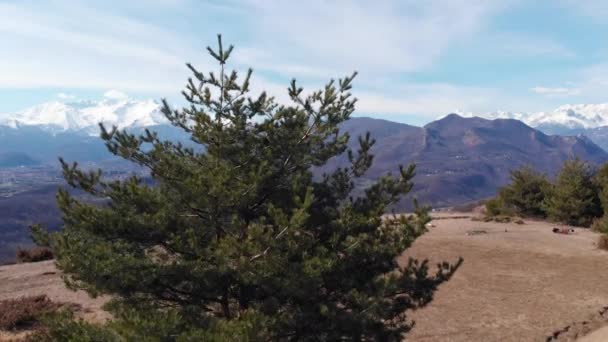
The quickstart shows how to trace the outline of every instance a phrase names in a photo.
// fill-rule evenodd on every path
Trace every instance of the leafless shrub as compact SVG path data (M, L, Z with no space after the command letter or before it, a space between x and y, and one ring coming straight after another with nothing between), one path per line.
M8 330L25 329L30 328L39 324L39 319L45 314L55 312L66 305L64 304L52 302L46 295L40 295L36 296L23 297L15 299L9 299L0 301L0 330Z
M16 254L16 258L19 263L35 262L53 259L54 256L52 250L47 247L32 247L34 248L25 249L19 248Z

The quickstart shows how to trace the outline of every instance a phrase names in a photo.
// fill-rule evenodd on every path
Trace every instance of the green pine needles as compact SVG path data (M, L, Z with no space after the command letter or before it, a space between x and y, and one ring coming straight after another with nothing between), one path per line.
M65 226L49 238L68 285L95 295L107 294L114 298L109 306L114 318L105 327L85 328L80 323L52 325L49 336L96 336L119 341L271 341L400 340L412 326L405 313L428 304L439 284L449 279L459 265L440 264L435 272L426 262L414 261L399 266L396 259L422 234L429 219L426 208L417 208L415 215L383 217L392 205L411 190L414 166L400 168L399 175L383 177L353 199L354 179L364 174L374 161L369 151L375 141L368 135L359 138L360 148L356 151L347 150L348 135L338 128L354 112L356 100L349 93L355 73L306 96L294 79L288 89L291 105L279 105L266 92L252 99L249 94L252 70L241 80L235 71L228 72L224 69L234 47L224 48L220 35L218 50L207 49L219 66L219 73L204 73L187 64L193 74L183 94L190 106L175 111L164 101L163 112L173 125L187 133L200 148L190 148L174 142L162 140L151 130L139 136L102 125L102 137L111 153L148 169L153 183L134 177L120 181L104 181L103 171L87 172L61 161L67 184L106 201L104 205L92 205L76 199L63 190L57 195ZM310 169L346 152L351 166L314 178Z

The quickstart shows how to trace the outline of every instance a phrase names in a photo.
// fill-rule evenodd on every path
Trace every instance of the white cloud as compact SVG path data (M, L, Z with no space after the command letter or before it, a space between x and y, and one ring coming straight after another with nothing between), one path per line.
M111 90L109 90L104 93L103 96L104 97L108 99L116 99L114 100L127 99L128 97L128 95L123 92L113 89Z
M581 92L581 90L577 88L554 87L547 87L537 86L530 89L533 92L539 94L550 96L566 96L579 95Z
M520 99L508 98L502 93L494 89L477 87L459 86L441 83L422 84L405 84L395 85L388 91L379 85L375 87L366 87L356 78L353 84L352 95L358 99L356 106L356 114L363 115L379 116L396 121L407 121L410 116L434 118L441 115L461 110L476 112L494 111L497 103L505 100L515 104L530 105L524 100ZM278 102L284 104L289 104L290 100L287 93L287 84L271 81L254 73L252 81L252 93L256 94L264 90L275 96ZM308 94L321 88L323 84L313 81L297 83L304 89L304 93Z
M67 0L52 1L52 6L32 6L32 2L0 3L0 56L0 88L31 88L46 87L69 88L114 88L159 94L178 93L189 75L183 63L189 59L195 61L202 55L199 51L193 51L183 38L173 32L143 22L130 17L119 16L109 12L85 7L80 3Z
M549 37L528 33L499 32L490 34L476 42L478 44L477 49L480 53L498 53L502 56L510 59L515 58L522 57L526 58L535 57L571 58L576 57L576 53L570 49L564 46L559 42Z
M59 99L66 100L71 100L76 98L76 96L72 94L62 93L58 93L57 96Z
M494 110L496 105L509 100L496 90L439 83L427 84L411 84L398 79L401 73L431 70L452 47L473 40L491 23L493 17L514 0L389 0L377 2L358 0L313 0L303 3L274 0L253 0L213 2L213 7L206 2L193 2L184 7L186 0L154 0L162 5L158 12L169 11L177 17L186 18L191 5L209 18L199 18L202 26L197 32L183 32L185 25L174 28L170 21L146 21L144 14L157 8L140 1L124 2L115 6L132 10L122 12L100 2L89 6L73 0L55 0L52 6L41 7L38 2L0 3L0 88L30 88L39 87L115 89L131 93L144 93L171 97L178 96L189 74L183 63L189 60L202 71L215 70L201 47L215 43L213 20L225 22L218 30L236 26L235 35L225 34L228 42L237 42L234 57L237 67L252 66L256 70L253 81L254 93L265 90L283 100L287 98L287 77L296 76L304 81L309 90L317 89L329 78L343 76L357 69L361 73L355 83L354 93L360 100L357 108L360 113L397 115L407 113L434 117L460 108L469 111ZM560 46L549 41L539 45L537 40L508 37L508 45L537 54L566 53ZM216 19L210 11L221 11L222 16Z
M358 70L363 73L419 71L429 67L452 45L470 38L482 29L496 12L510 1L480 0L398 1L394 0L377 2L361 1L335 1L313 0L306 2L306 7L299 3L267 0L248 0L252 10L249 16L255 19L249 25L259 40L257 48L272 52L273 58L270 63L289 60L291 65L305 65L313 70L330 69L340 73Z
M380 90L357 90L356 85L353 94L359 98L357 110L363 113L388 115L398 121L401 114L412 114L432 118L459 110L472 111L484 111L493 109L498 99L504 95L493 89L452 85L448 84L435 83L423 85L411 84L396 87L396 91L388 93Z

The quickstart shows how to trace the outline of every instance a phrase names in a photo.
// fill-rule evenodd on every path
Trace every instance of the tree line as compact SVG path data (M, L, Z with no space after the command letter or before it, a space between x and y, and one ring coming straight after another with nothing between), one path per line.
M606 217L608 216L608 163L596 167L576 157L565 161L554 180L550 180L547 175L539 172L528 166L524 166L511 172L510 177L510 183L500 188L496 197L486 202L486 210L489 215L514 215L546 219L574 226L587 227L593 226L596 230L608 233L608 226Z

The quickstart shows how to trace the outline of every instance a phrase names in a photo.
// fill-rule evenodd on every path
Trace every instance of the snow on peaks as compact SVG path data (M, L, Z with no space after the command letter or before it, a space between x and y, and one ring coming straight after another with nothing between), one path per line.
M116 99L118 100L123 99L127 99L128 97L125 93L112 89L114 90L109 90L104 93L103 95L105 98L112 99Z
M143 127L168 123L166 119L160 111L160 105L152 100L137 101L129 98L126 94L113 90L104 93L104 97L101 101L83 100L68 102L54 101L34 106L19 112L0 117L0 125L5 125L15 128L22 126L41 126L54 132L69 131L81 131L96 136L99 132L98 123L102 122L108 126L116 125L120 128L135 127Z
M608 103L604 104L591 104L563 105L551 111L543 112L535 112L531 113L498 111L477 115L489 119L514 119L519 120L532 127L562 127L570 129L584 129L604 126L608 126ZM462 116L475 116L471 112Z

